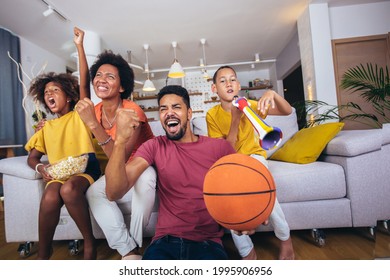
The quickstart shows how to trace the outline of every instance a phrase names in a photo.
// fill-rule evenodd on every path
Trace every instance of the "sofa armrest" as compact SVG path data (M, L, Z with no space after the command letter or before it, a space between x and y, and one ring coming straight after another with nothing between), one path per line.
M382 137L382 129L372 129L368 130L352 130L342 131L333 139L328 143L319 160L340 165L343 167L346 179L347 195L351 203L352 222L354 227L372 227L376 226L379 214L378 205L380 203L383 190L384 167L381 161Z
M27 161L27 157L29 156L16 156L18 157L13 157L1 159L0 162L0 173L14 176L26 179L34 180L42 178L41 174L37 173L33 169L28 166ZM45 155L42 159L42 162L47 162L47 159Z

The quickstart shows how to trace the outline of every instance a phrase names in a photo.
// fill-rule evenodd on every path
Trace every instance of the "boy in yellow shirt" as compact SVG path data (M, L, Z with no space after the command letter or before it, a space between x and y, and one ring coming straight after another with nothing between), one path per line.
M235 70L229 66L221 66L215 73L213 77L212 91L219 96L221 103L210 109L207 113L206 118L209 136L215 138L223 138L230 142L237 152L251 156L267 166L267 155L265 151L259 144L259 138L253 126L246 116L236 107L231 103L239 93L241 86L237 79ZM292 242L290 235L290 230L280 205L276 199L274 208L268 220L274 228L275 234L280 241L280 246L279 259L294 259L294 252ZM288 102L274 91L268 90L263 95L258 102L249 99L248 102L257 113L264 116L268 114L279 115L287 115L292 112L292 108ZM252 241L248 235L238 235L232 231L233 240L240 254L243 259L255 259L257 258Z

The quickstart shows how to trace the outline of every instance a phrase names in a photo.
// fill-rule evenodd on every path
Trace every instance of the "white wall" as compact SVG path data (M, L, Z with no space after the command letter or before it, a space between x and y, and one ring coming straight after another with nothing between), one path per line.
M384 34L390 32L390 0L385 2L381 2L369 4L335 7L329 9L330 25L331 29L332 39L337 39Z
M288 44L279 55L276 60L276 68L277 78L278 80L282 80L285 78L294 70L301 64L301 59L300 55L299 42L298 32L297 30L293 37Z
M328 8L326 4L311 4L307 10L302 14L298 21L298 33L299 43L294 36L277 59L276 68L278 79L283 79L292 70L296 68L297 62L302 65L306 94L305 92L306 99L308 95L307 89L311 87L315 98L321 99L327 102L337 104L337 99L333 66L333 58L330 47L331 40L336 39L385 34L390 32L390 1L367 4L344 6ZM297 45L301 56L297 57Z

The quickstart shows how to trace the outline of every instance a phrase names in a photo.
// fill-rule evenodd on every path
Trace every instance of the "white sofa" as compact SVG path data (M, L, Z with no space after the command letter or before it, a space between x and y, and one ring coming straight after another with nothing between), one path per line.
M383 129L362 130L354 131L342 131L328 144L317 162L306 164L298 164L269 160L269 168L275 179L278 199L290 226L291 230L312 230L316 241L321 246L325 244L325 238L320 229L346 227L360 227L369 228L371 236L375 239L375 230L378 220L383 221L387 225L390 215L390 179L387 173L390 163L390 126L386 125ZM20 248L20 255L29 255L29 244L38 240L38 219L39 203L44 187L39 175L26 164L26 156L0 159L0 173L3 173L5 220L5 233L7 242L21 242L25 243ZM61 218L54 237L55 240L78 240L82 239L80 232L64 207L61 212ZM283 140L281 146L298 131L296 116L295 112L289 116L270 116L265 120L269 125L276 126L283 130ZM129 223L130 220L132 190L117 202ZM197 117L192 120L193 133L207 135L205 117ZM157 207L155 207L148 225L144 232L145 236L152 236L157 218ZM150 124L155 135L165 134L162 128L157 120ZM103 232L92 218L95 238L104 238ZM273 229L269 226L260 226L257 231L269 231ZM71 253L77 253L77 248L71 248Z

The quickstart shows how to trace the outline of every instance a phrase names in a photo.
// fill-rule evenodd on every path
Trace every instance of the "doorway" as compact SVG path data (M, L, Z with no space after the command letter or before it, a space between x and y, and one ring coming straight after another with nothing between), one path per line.
M302 73L302 69L300 65L299 66L284 79L283 78L284 97L290 104L290 105L296 109L297 115L298 125L299 129L305 128L306 122L306 114L304 109L305 107L304 89Z

